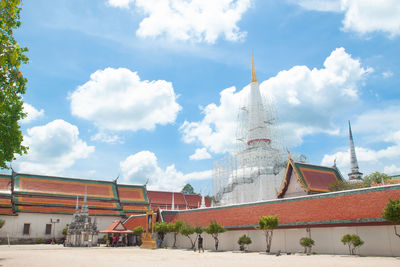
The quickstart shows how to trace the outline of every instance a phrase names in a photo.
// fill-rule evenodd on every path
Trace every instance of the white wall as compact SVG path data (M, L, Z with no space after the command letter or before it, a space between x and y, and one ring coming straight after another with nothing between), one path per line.
M400 256L400 238L395 236L393 226L357 226L353 227L335 227L311 228L311 237L315 240L315 245L311 251L321 254L348 254L348 247L342 244L340 240L346 234L358 234L365 243L358 250L358 254L366 256ZM266 243L263 231L257 230L239 230L235 231L228 231L220 235L219 250L240 250L237 241L241 235L245 234L251 237L252 243L248 247L249 251L266 251ZM275 253L281 250L281 252L303 252L304 248L300 246L299 242L300 238L308 236L305 228L297 228L293 229L288 229L274 230L271 252ZM203 243L206 250L214 250L214 240L210 235L203 233L202 235L204 239ZM187 237L178 234L177 241L177 247L184 248L190 248L190 242ZM173 243L173 234L168 234L165 239L165 244L170 248ZM396 226L400 229L400 226Z
M72 215L56 214L23 213L20 213L16 216L8 216L0 215L0 219L5 220L5 224L0 230L0 238L7 238L7 233L11 240L20 239L34 239L38 238L49 239L53 237L54 233L52 228L51 235L45 235L45 228L46 224L50 224L50 219L60 219L60 223L55 223L55 230L56 238L60 238L63 237L62 230L66 225L71 223L72 219ZM96 218L99 231L106 229L110 225L112 221L116 220L121 219L120 217L106 216L97 216ZM23 228L25 223L30 223L30 235L23 235ZM93 219L95 217L90 217Z

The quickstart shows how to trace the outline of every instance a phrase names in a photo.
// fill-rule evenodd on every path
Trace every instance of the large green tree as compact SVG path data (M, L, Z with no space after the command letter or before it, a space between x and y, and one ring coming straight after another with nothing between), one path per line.
M193 186L188 183L189 184L186 184L183 188L181 192L185 194L195 194Z
M373 183L379 184L383 183L387 183L390 179L390 176L386 175L388 174L378 172L374 172L364 177L364 183L368 186L369 186Z
M168 223L168 231L171 233L173 233L174 239L173 248L176 248L176 244L177 236L180 232L181 229L184 225L184 221L180 219L179 219L174 222L174 223L172 222Z
M29 58L23 53L27 52L27 48L19 46L13 35L13 30L17 29L20 25L21 0L0 0L0 141L0 168L8 168L7 163L15 159L16 154L22 155L27 152L27 147L22 145L23 138L18 121L26 116L23 110L23 105L22 96L25 92L27 79L21 74L20 69L21 64L26 64Z

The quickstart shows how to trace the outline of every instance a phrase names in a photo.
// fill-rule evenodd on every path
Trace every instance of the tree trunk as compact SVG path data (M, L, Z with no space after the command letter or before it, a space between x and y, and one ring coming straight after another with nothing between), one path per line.
M352 255L351 245L349 244L348 243L349 251L350 255Z
M394 225L395 235L399 237L400 237L400 234L397 233L397 230L396 225Z
M219 243L218 236L213 236L215 241L215 248L217 252L218 250L218 245Z
M174 234L174 239L173 248L176 248L176 241L178 233L176 231Z
M271 246L272 240L273 232L272 230L268 230L267 232L266 230L266 238L267 246L266 253L270 253Z
M187 236L190 241L192 246L191 245L191 249L195 250L195 241L192 240L190 236Z

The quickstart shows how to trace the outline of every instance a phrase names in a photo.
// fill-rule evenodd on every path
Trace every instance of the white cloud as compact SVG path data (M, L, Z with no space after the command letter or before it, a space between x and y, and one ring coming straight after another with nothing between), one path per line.
M24 119L20 120L20 123L25 124L29 123L35 120L44 116L44 111L42 108L40 111L31 105L25 102L23 104L23 111L28 114L27 115Z
M39 126L28 129L28 133L24 138L23 144L29 147L28 154L23 156L16 161L18 171L38 174L59 175L66 169L72 166L76 160L86 158L95 150L95 146L88 146L84 141L79 138L79 132L77 127L63 120L58 119L42 126Z
M296 1L296 0L292 2L295 2L303 8L308 10L323 11L327 12L325 11L337 12L341 11L341 5L340 1L336 0L300 0Z
M400 1L396 0L383 0L379 1L373 0L301 0L297 2L301 7L309 10L342 12L346 14L343 21L343 31L352 31L362 35L373 32L383 32L387 33L392 37L400 34Z
M400 161L400 125L395 122L400 120L400 112L396 106L390 106L384 109L368 111L358 116L352 126L353 134L356 144L363 142L367 145L356 147L356 152L361 172L368 174L376 171L385 172L392 174L399 172L396 164ZM349 172L350 164L350 155L348 149L344 150L331 154L324 155L321 165L331 165L336 157L338 167L345 173ZM371 148L375 145L381 149L375 149Z
M157 158L155 154L149 151L142 151L135 154L128 156L124 161L120 162L120 165L124 182L136 184L144 184L148 179L148 188L152 190L167 190L180 191L186 183L192 180L211 179L211 171L196 172L185 174L177 170L174 165L167 166L164 170L158 166Z
M107 68L103 70L98 70L91 75L89 81L79 87L70 95L71 105L71 111L73 115L89 120L95 123L100 129L113 130L127 130L136 131L142 129L149 130L153 130L157 124L163 125L174 122L181 107L176 101L177 97L171 83L163 80L151 81L141 81L137 73L125 68Z
M128 9L129 8L129 4L134 1L132 0L108 0L107 4L113 7L122 8Z
M392 77L393 76L393 72L391 71L386 71L382 73L383 78L387 79L388 78Z
M92 136L91 137L91 141L97 141L110 144L122 144L125 142L121 140L120 136L103 132L99 132Z
M140 23L136 34L141 37L148 38L166 37L173 40L213 43L221 36L230 41L236 41L241 40L246 36L246 32L241 32L237 24L241 19L243 14L247 11L251 4L251 0L154 0L135 0L135 8L146 16ZM113 6L127 8L129 5L129 1L113 0L108 1Z
M206 148L199 148L201 149L196 149L194 154L190 155L189 159L192 160L197 160L210 159L211 157L211 156L208 152Z
M367 73L374 71L369 68L363 68L359 60L353 58L341 47L332 52L330 56L326 58L323 69L310 69L305 66L296 66L288 70L282 71L275 76L261 83L260 88L262 94L276 104L277 111L280 122L280 129L285 135L285 144L289 147L301 144L303 136L320 132L331 134L338 134L338 130L332 122L334 117L339 115L358 102L360 86ZM201 121L195 122L185 121L180 128L184 142L189 143L198 142L210 151L217 153L223 153L229 151L234 147L235 139L237 114L239 107L244 104L248 91L248 85L239 92L233 87L223 90L220 94L220 105L211 103L202 110L204 117Z

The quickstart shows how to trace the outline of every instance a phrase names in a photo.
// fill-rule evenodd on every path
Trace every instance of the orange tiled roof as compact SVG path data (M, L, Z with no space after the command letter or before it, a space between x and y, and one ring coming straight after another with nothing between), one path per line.
M118 192L119 198L121 203L149 203L145 188L144 186L126 185L122 185L118 184Z
M184 194L184 197L190 209L191 208L198 208L201 204L201 195L197 194ZM210 207L211 206L210 199L207 197L205 197L205 205L206 207Z
M169 205L169 207L172 203L172 197L174 194L174 205L179 206L186 206L187 204L183 195L183 193L179 192L174 192L156 191L152 191L148 190L147 192L151 205L157 205L162 207L164 205Z
M135 228L139 226L142 226L145 230L146 226L146 214L142 214L144 215L132 215L126 220L123 223L126 228L129 229L133 230Z
M258 221L261 216L268 216L277 215L279 219L279 223L280 227L303 227L308 226L343 225L360 224L358 225L379 224L388 224L382 219L381 214L389 199L396 199L400 197L400 185L392 185L390 186L368 188L322 194L310 195L301 197L282 199L260 202L239 205L182 211L162 211L162 215L165 221L173 221L179 218L193 225L207 226L211 220L215 220L226 227L233 229L248 228L252 229L258 225Z
M328 186L334 182L343 180L343 179L339 171L334 167L328 167L297 162L295 162L290 159L289 160L286 171L282 184L281 190L278 192L277 197L279 198L283 197L288 187L291 178L293 173L302 187L308 194L312 194L325 192L329 192Z
M132 233L132 231L131 230L127 230L125 226L124 226L120 220L115 220L117 221L113 221L105 230L99 231L102 233Z

